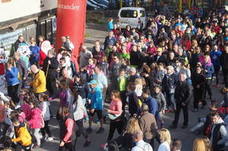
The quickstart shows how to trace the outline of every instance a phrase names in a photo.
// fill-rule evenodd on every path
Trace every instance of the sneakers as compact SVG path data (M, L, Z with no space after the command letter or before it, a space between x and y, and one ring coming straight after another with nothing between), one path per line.
M83 146L86 147L88 147L91 143L92 142L87 140L84 144Z
M104 132L104 128L100 127L98 131L95 133L99 134Z
M48 137L47 140L49 141L53 141L54 140L53 137Z

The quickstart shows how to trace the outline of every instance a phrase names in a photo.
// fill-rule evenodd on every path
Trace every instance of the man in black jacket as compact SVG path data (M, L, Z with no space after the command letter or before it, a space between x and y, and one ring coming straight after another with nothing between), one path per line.
M57 94L56 80L58 76L58 72L57 71L59 63L58 62L54 55L54 50L49 50L48 53L48 55L44 61L44 63L43 70L45 71L47 83L47 89L49 93L49 95L51 98L55 98Z
M175 89L175 93L174 96L176 101L176 105L175 118L171 127L172 128L177 128L178 123L179 119L179 115L182 108L183 111L184 117L184 122L182 128L187 128L188 124L188 104L190 100L191 93L191 89L189 85L186 80L186 75L184 73L180 73L179 76L179 80Z

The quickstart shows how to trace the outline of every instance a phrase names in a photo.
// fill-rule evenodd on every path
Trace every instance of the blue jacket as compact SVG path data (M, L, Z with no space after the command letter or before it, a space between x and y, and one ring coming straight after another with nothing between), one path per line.
M158 111L158 104L156 100L157 99L155 99L150 96L145 100L145 102L144 103L148 105L149 109L149 113L154 114L152 115L156 115Z
M99 110L103 110L103 103L102 90L101 88L97 86L98 87L96 87L92 89L91 88L88 94L88 99L92 100L91 101L91 108L94 109Z
M30 59L30 63L31 65L38 62L39 61L40 53L40 47L36 46L30 46L29 48L31 52Z
M114 28L113 22L109 21L107 25L108 31L112 31Z
M212 63L208 64L205 64L204 68L205 72L205 78L207 79L211 79L213 75L214 71L214 67Z
M8 86L13 86L19 84L19 82L20 82L18 78L19 72L18 68L14 67L12 67L11 70L6 69L8 70L6 70L6 74L5 74Z
M214 66L220 66L220 57L222 54L222 52L220 50L216 51L215 52L214 50L210 52L210 54L211 60Z

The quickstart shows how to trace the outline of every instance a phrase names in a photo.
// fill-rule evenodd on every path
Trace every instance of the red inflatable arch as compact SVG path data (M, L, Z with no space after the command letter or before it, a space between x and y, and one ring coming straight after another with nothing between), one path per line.
M76 65L78 68L78 62L77 62L79 54L79 50L80 46L84 43L84 35L86 23L86 0L58 0L57 13L57 24L56 43L56 47L57 49L61 48L61 43L62 45L61 38L63 36L70 36L70 38L75 47L72 53L72 59L73 61Z

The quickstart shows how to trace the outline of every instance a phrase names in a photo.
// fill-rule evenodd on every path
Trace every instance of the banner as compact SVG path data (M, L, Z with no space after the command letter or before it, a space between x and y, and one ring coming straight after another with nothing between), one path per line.
M86 0L60 0L58 1L57 10L57 24L56 43L56 47L57 49L61 48L62 43L61 41L61 37L64 36L69 36L71 41L74 45L74 49L72 53L72 58L73 62L77 65L77 59L79 55L79 49L84 42L84 35L86 23Z

